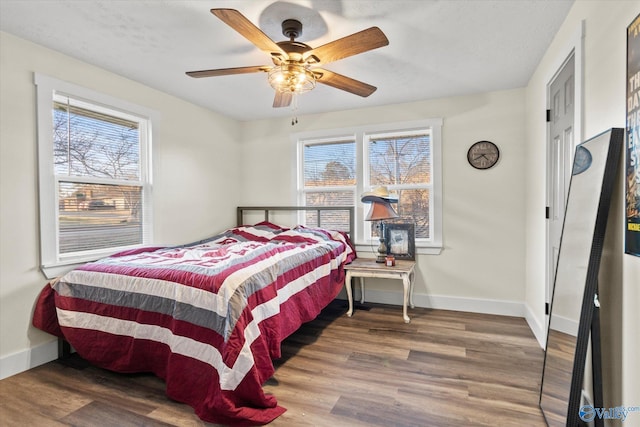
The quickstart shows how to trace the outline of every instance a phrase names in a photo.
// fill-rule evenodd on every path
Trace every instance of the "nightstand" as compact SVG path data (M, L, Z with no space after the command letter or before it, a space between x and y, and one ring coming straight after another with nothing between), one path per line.
M359 258L344 267L346 273L345 286L349 304L349 309L346 316L352 317L353 311L353 299L351 281L351 277L358 277L359 279L362 298L360 302L364 302L364 277L396 279L402 280L403 286L403 317L405 323L409 323L410 319L407 314L407 302L412 308L414 307L412 295L413 293L414 275L415 261L396 260L396 266L388 266L382 263L376 263L374 259L367 259Z

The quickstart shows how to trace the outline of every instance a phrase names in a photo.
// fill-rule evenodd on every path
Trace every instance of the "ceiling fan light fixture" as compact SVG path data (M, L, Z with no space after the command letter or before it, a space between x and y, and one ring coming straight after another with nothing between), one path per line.
M308 68L302 65L294 64L282 64L273 67L268 74L268 80L270 84L276 91L286 93L286 92L298 94L307 92L313 89L316 84L316 77Z

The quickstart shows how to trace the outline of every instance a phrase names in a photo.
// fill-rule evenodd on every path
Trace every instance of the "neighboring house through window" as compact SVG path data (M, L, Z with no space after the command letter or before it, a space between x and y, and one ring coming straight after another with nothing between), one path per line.
M34 80L37 86L41 243L42 268L47 277L52 277L73 264L95 259L125 249L151 243L152 226L150 157L152 117L156 116L155 112L37 73Z
M361 244L370 244L378 239L376 225L363 221L368 207L360 202L360 194L383 184L399 195L399 202L395 207L401 217L394 222L409 222L415 224L416 244L420 253L439 253L442 246L442 228L441 119L430 119L420 121L325 131L300 133L293 136L298 145L298 195L299 203L309 206L340 205L354 205L363 209L357 209L356 233L355 242ZM327 226L335 225L335 221L330 218L322 223Z

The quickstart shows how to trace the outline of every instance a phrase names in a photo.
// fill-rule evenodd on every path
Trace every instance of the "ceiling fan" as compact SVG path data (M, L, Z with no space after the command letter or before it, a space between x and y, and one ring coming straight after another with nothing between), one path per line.
M331 62L388 45L388 39L378 27L372 27L315 48L294 40L302 34L302 24L298 20L288 19L282 22L282 33L290 40L275 42L237 10L231 9L210 9L212 13L243 36L261 50L269 54L274 65L253 66L195 71L186 72L188 76L196 78L259 72L267 72L270 84L276 91L273 107L285 107L290 105L294 95L308 91L314 88L317 82L364 97L371 95L377 88L368 84L319 67Z

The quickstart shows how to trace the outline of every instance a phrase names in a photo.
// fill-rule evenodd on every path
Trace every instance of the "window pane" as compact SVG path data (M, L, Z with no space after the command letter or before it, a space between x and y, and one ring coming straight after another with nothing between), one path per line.
M349 141L346 142L306 145L304 147L304 186L306 187L355 185L355 142Z
M87 184L67 182L59 182L59 253L64 254L82 251L134 245L143 243L142 211L142 187L134 186Z
M305 197L305 202L306 206L352 206L354 202L354 191L343 191L339 192L306 192ZM347 211L325 211L320 213L321 217L319 225L325 228L343 231L349 231L349 216ZM306 213L306 220L305 224L309 226L318 226L318 217L317 212L310 211Z
M395 185L425 183L431 183L431 150L429 133L420 135L384 138L370 138L369 143L370 181L372 185Z
M380 237L381 225L382 221L370 221L366 222L366 223L369 228L370 228L370 232L373 239L378 240ZM391 221L384 221L385 223Z
M60 102L54 102L53 116L54 122L53 136L54 142L54 169L56 175L77 176L86 176L124 180L140 180L140 161L139 126L137 122L123 119Z
M399 203L395 206L399 215L398 222L412 222L415 226L415 238L430 238L429 210L430 208L430 197L429 190L425 189L406 189L399 191Z

